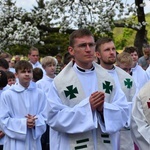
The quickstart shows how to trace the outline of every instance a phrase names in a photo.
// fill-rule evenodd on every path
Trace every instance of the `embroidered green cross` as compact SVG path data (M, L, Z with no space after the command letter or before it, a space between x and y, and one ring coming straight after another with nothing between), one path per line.
M69 90L67 91L68 90L64 90L66 97L70 96L70 99L75 98L77 96L74 94L78 94L78 91L76 87L74 88L73 89L73 85L69 85L71 86L65 87Z
M124 86L128 86L126 87L130 89L132 87L132 83L131 79L125 79L124 84L126 85Z
M111 94L110 93L112 92L113 86L114 85L110 85L111 83L107 81L106 80L104 84L103 82L103 89L105 89L105 93Z

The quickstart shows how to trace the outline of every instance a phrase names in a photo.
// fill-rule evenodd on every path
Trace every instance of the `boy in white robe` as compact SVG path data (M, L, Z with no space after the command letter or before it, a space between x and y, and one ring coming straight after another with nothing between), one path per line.
M43 68L44 69L46 73L43 77L43 78L36 82L37 87L41 89L46 93L44 94L47 94L51 83L52 83L53 80L56 75L55 74L57 63L57 62L56 58L55 58L51 56L47 56L43 58L41 63Z
M144 85L145 84L147 83L149 79L148 80L148 76L146 72L138 63L138 52L136 47L135 47L129 46L131 47L125 47L124 52L126 52L130 54L133 61L132 68L131 67L132 76L134 79L137 89L138 92Z
M1 94L1 93L7 89L8 89L7 82L8 84L7 77L7 76L5 72L1 70L0 71L0 96ZM2 132L0 127L0 150L3 150L4 136L5 135L3 131Z
M71 61L54 79L50 88L48 95L48 121L47 121L50 126L50 149L55 150L69 150L86 148L88 150L117 150L118 148L116 133L118 131L124 126L125 126L129 118L129 110L127 101L123 92L115 87L114 81L108 73L104 69L94 62L95 46L95 42L93 36L90 31L84 29L80 29L73 32L70 36L70 45L68 49L70 54L74 56L75 62Z
M43 78L36 82L37 87L44 91L44 92L47 96L48 90L49 92L50 85L54 79L55 75L56 77L55 73L57 64L57 62L56 58L55 58L51 56L47 56L43 58L41 63L43 68L44 69L46 73L43 77ZM47 124L47 129L45 133L42 136L41 141L42 145L42 149L45 150L49 149L49 128Z
M46 123L46 108L47 104L45 95L40 89L36 88L36 87L35 83L31 82L32 78L32 70L33 70L32 66L28 61L22 60L17 63L15 69L16 71L16 75L18 79L17 83L11 86L8 90L4 91L1 95L0 108L0 125L4 133L5 133L4 150L41 150L41 144L40 139L42 134L45 132L46 126L45 121Z

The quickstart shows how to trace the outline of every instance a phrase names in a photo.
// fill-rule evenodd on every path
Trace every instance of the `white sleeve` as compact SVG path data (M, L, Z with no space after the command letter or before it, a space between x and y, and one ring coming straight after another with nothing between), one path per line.
M26 139L28 127L27 126L27 118L24 117L26 116L20 117L13 117L15 113L14 111L13 114L11 110L10 112L11 105L7 100L7 95L3 94L1 95L0 108L0 125L5 134L10 137L16 139L25 141L24 140ZM34 140L35 139L39 137L43 134L46 129L46 97L42 97L41 101L42 102L34 105L36 106L32 106L37 108L37 113L36 115L38 119L36 120L35 129L32 130ZM16 112L19 111L20 111L21 107L19 110L15 110ZM38 106L40 105L41 107Z
M150 125L149 125L147 120L143 112L143 110L141 102L138 96L137 97L135 101L134 101L132 113L131 124L131 129L133 137L133 139L136 143L140 149L149 149L150 147Z
M150 64L149 66L146 70L146 74L149 81L150 79Z
M104 122L103 124L102 120L99 120L100 125L102 130L102 132L109 133L113 133L120 130L123 127L128 126L127 123L128 125L129 117L130 117L129 112L129 107L130 105L128 103L124 94L121 90L117 90L115 93L115 94L111 103L104 102L104 108L103 112L104 118Z
M37 118L35 122L35 128L32 129L33 137L35 139L39 138L46 130L46 126L47 114L47 109L46 111L47 107L47 100L45 95L43 94L40 100L41 102L42 103L37 103L38 106L34 105L36 106L33 106L39 108L37 112L37 115L35 117ZM39 106L40 104L40 108Z
M4 132L7 135L12 138L18 139L21 140L25 140L27 131L27 119L25 118L12 118L9 110L11 110L8 108L12 106L10 105L6 102L7 97L5 97L4 92L1 94L0 107L0 124L1 128Z
M97 116L95 110L93 113L89 102L89 97L83 100L78 104L71 108L63 104L62 104L61 100L58 96L57 91L53 82L51 85L48 96L48 105L47 109L48 113L48 119L47 123L49 124L51 128L60 132L71 133L79 133L83 132L97 128L98 123L97 122Z

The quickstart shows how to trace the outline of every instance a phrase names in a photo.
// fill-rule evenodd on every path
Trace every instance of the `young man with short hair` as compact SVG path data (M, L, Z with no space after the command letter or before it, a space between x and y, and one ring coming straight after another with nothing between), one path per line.
M97 56L100 60L100 64L114 79L118 89L119 89L124 92L125 95L128 101L129 107L130 107L130 111L129 118L130 118L131 116L132 102L134 98L136 90L133 78L126 72L120 68L114 65L116 61L116 50L115 45L112 39L108 37L104 37L96 41L96 48ZM118 145L119 145L117 149L124 150L131 149L129 150L134 150L134 144L131 135L130 128L130 119L129 119L128 126L124 126L120 131L120 133L118 130ZM130 72L132 65L132 59L127 63L130 63L131 66L127 66L123 63L118 65L122 65L126 71ZM117 57L119 55L118 53Z
M68 63L65 67L54 79L51 85L48 95L48 120L47 122L51 128L50 129L50 149L55 150L68 150L85 148L89 150L97 150L101 149L106 150L116 150L118 147L118 140L116 134L127 122L129 117L129 110L127 101L123 92L116 88L114 81L110 75L104 69L94 62L95 48L95 42L94 38L92 34L89 30L85 29L80 29L73 32L70 36L70 41L68 49L69 53L75 58Z

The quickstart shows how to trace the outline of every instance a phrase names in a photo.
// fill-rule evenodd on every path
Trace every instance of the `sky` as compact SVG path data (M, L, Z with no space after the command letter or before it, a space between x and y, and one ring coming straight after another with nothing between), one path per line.
M25 9L28 11L30 11L33 7L33 5L36 6L36 0L14 0L16 1L16 5ZM150 6L150 0L145 0L146 6L144 9L145 9L145 13L146 13L150 12L150 8L149 10ZM131 3L135 1L133 0L121 0L124 1L128 1L126 2ZM51 0L46 0L49 1Z

